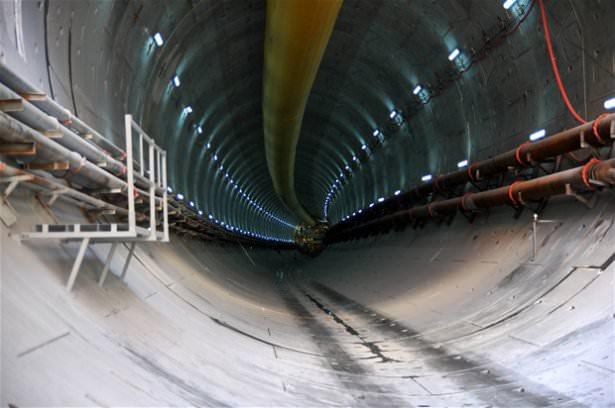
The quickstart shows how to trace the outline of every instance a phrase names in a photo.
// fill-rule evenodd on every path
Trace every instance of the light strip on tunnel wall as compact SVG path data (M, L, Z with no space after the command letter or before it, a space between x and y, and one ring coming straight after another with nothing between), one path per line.
M503 8L507 10L511 8L517 1L518 0L506 0L503 4Z
M529 135L529 140L531 141L535 141L544 138L546 135L546 131L545 129L541 129L541 130L536 131Z
M175 75L173 78L173 83L176 88L179 88L181 84L181 83L180 79L178 75Z
M158 32L154 34L154 40L157 46L160 47L164 44L164 41L162 36L160 32Z
M615 97L608 99L604 102L604 109L610 110L615 108Z
M422 86L420 85L416 85L416 86L413 90L413 94L416 95L417 95L421 92L422 88Z
M456 48L449 54L448 59L448 60L452 62L453 61L460 55L460 50L457 48Z
M422 176L421 179L423 182L427 182L432 180L432 175L430 174L429 174Z
M468 164L468 160L466 159L467 160L463 160L457 163L457 167L459 168L463 168L467 166Z

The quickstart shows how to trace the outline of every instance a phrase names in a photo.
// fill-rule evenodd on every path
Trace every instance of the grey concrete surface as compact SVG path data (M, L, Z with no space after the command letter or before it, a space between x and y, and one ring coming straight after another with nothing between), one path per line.
M140 245L123 282L118 276L128 249L121 247L110 271L114 274L102 289L96 285L109 246L101 243L89 250L72 294L63 288L78 246L74 243L21 243L15 235L51 217L25 189L12 199L21 221L10 230L2 226L2 372L2 404L21 406L317 406L608 406L613 404L615 320L613 198L604 195L591 212L570 200L552 204L543 216L560 221L539 230L539 256L532 262L529 213L515 222L510 211L501 210L470 225L461 217L450 226L440 225L330 248L315 260L295 254L191 242L175 236L171 244ZM72 209L59 206L52 211L60 221L77 220Z
M109 245L100 244L89 249L72 293L63 290L78 244L51 242L21 243L16 237L41 222L83 220L80 212L59 202L49 212L29 192L20 188L9 198L19 220L11 229L0 223L0 404L19 406L451 406L615 406L615 228L615 201L611 192L603 193L592 210L569 198L553 200L540 217L558 221L540 226L538 258L531 260L531 212L525 211L517 221L506 207L479 217L471 224L459 216L449 225L428 223L426 227L333 246L313 260L294 253L208 244L174 236L168 245L139 245L124 279L118 278L128 248L119 247L106 286L96 285ZM171 153L170 184L219 219L267 234L288 236L289 229L258 215L241 201L216 170L220 162L265 208L294 223L274 195L265 166L260 111L264 6L263 1L209 0L171 1L120 1L0 0L0 59L109 138L121 142L122 115L128 111ZM330 214L332 221L396 189L412 187L423 173L450 171L461 158L482 159L523 142L537 127L555 131L572 125L553 83L535 8L516 33L420 111L415 112L410 90L417 82L433 86L448 71L447 52L457 46L464 50L480 47L506 17L499 1L346 1L307 108L305 126L298 152L298 191L311 212L319 213L331 182L377 127L382 127L392 108L407 109L413 116L357 166ZM612 0L546 1L563 76L575 105L587 118L597 117L604 99L613 94L615 40L610 27L615 11ZM166 46L156 49L151 36L160 30ZM196 112L189 119L179 115L186 103ZM178 72L183 85L175 90L169 81ZM202 137L195 133L196 124L206 129Z

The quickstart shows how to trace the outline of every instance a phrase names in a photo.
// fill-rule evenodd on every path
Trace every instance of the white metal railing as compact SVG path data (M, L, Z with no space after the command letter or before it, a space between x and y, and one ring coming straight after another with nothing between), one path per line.
M112 245L98 283L102 286L107 275L112 257L118 244L124 242L130 242L129 254L124 265L122 276L125 274L137 242L169 242L167 175L167 154L133 119L132 115L126 113L125 118L126 170L125 175L128 223L93 224L46 224L38 225L35 232L22 233L21 240L46 239L74 239L81 240L81 244L67 283L67 289L71 290L77 276L87 248L90 242L111 242ZM140 191L148 198L148 222L147 227L137 225L135 198ZM147 181L147 191L136 189L135 184L135 139L138 159L137 163L139 179ZM158 210L162 210L161 229L158 228Z

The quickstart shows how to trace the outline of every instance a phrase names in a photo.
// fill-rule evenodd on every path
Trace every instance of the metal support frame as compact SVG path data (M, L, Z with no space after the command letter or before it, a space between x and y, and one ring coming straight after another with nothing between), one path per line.
M537 232L538 224L545 223L555 223L559 221L553 220L543 220L539 219L539 215L536 213L533 214L532 231L532 256L531 260L534 261L537 255Z
M154 140L146 134L128 113L125 117L126 168L127 224L95 224L87 225L77 224L57 225L42 224L37 227L37 231L22 234L22 239L55 239L80 240L81 244L66 286L67 290L71 290L78 275L85 253L90 243L103 242L111 242L112 246L104 265L98 283L102 287L110 269L110 264L119 243L130 242L129 252L121 274L121 279L124 279L137 242L169 242L167 179L167 160L166 151L157 146ZM138 175L147 179L147 193L141 192L141 197L149 201L147 206L149 213L147 226L137 226L135 205L137 201L136 195L133 138L137 136ZM21 181L31 180L31 175L20 175L0 180L10 183L4 193L7 197ZM51 191L51 197L47 205L53 205L58 197L68 190L60 188ZM158 227L158 210L162 210L161 228Z
M67 291L71 291L73 287L81 266L85 253L90 242L90 238L84 238L81 243L77 256L75 260L70 274L67 282L66 287Z
M131 242L128 255L127 256L124 266L120 275L120 279L123 281L125 278L131 258L133 257L136 244L136 242Z
M106 259L104 266L99 279L98 283L100 287L103 287L105 281L109 270L110 264L118 244L117 240L116 242L111 243L111 248Z
M3 194L4 198L8 198L21 181L28 181L33 179L33 176L29 175L18 175L2 178L0 178L0 184L5 183L9 183Z

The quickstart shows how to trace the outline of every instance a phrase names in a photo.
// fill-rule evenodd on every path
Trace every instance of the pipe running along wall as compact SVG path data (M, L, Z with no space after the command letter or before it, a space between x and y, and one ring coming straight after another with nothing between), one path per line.
M295 189L295 161L297 144L300 136L303 118L306 104L343 0L300 0L296 1L276 0L267 0L267 6L263 79L263 118L267 163L275 190L282 200L304 223L312 226L315 222L314 217L307 212L298 200Z
M457 208L470 211L478 209L471 203L473 193L467 192L458 198L438 201L435 194L463 192L467 183L475 183L488 180L512 169L521 170L533 167L539 167L547 160L557 160L561 162L562 155L570 154L583 148L591 147L595 149L602 149L611 146L615 137L615 114L601 114L596 120L555 134L534 142L524 142L516 148L497 155L492 158L472 163L466 168L453 172L437 176L432 180L424 183L411 190L377 204L333 226L329 231L329 240L337 240L341 235L351 239L360 230L366 231L378 225L389 225L392 220L409 221L425 212L421 210L426 208L429 216L437 217L439 212L431 210L437 208L447 208L449 213ZM585 167L579 167L584 173L584 184L580 187L586 190L595 190L588 182L593 167L596 163L592 161ZM513 190L518 182L520 186L525 182L517 181L510 186L509 199L511 205L520 205L524 200L515 199ZM543 189L543 195L534 196L534 201L548 198L553 193ZM556 177L541 177L543 186L548 185ZM430 201L428 205L420 206L415 203ZM553 170L557 172L561 166L556 165ZM600 184L610 180L596 180ZM458 200L457 205L449 206ZM494 205L487 205L483 208L488 208ZM492 194L492 191L484 193ZM560 195L565 191L559 191ZM466 205L466 200L470 203Z

